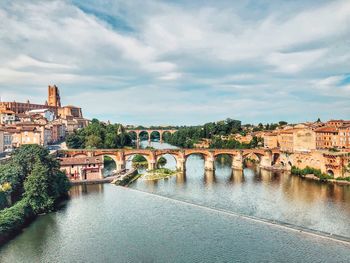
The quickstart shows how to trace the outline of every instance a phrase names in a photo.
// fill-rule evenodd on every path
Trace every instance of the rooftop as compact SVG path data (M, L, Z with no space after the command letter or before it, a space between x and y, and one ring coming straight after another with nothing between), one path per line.
M324 132L331 133L335 133L337 132L337 128L329 126L326 126L322 127L315 129L315 132Z
M97 157L82 157L64 158L60 158L60 162L61 166L74 165L93 164L103 164L104 162L103 157L101 156Z

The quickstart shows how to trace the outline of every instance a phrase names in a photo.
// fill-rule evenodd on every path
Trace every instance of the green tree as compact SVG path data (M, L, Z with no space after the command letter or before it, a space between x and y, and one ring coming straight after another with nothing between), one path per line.
M167 161L165 157L161 156L158 161L157 164L158 167L164 167L166 165Z
M78 135L77 132L73 132L75 133L68 135L66 139L66 143L69 148L78 149L84 148L84 141L83 137Z
M40 163L36 163L30 175L26 179L24 183L24 190L25 188L24 198L28 198L27 199L34 212L38 214L44 212L49 211L53 208L54 202L54 198L50 196L49 191L49 179L48 177L49 169Z
M87 148L102 148L102 141L101 137L100 137L96 135L91 135L87 136L85 145L86 145Z
M104 144L104 148L108 149L117 148L117 139L118 141L117 134L115 133L107 133Z
M286 125L289 123L285 121L279 121L279 125L282 126Z
M133 157L132 162L135 163L146 162L147 160L143 155L137 154Z

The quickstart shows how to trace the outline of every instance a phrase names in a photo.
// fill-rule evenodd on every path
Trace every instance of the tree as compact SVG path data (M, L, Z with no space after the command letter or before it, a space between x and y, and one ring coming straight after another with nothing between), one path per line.
M285 121L279 121L279 125L282 126L286 125L289 123Z
M20 169L22 175L25 176L29 175L32 171L36 163L39 162L45 165L50 168L50 172L54 169L58 169L59 165L58 161L52 156L49 155L49 151L45 148L41 146L34 144L29 145L24 145L17 149L12 156L12 165Z
M83 137L79 136L76 132L67 136L66 141L68 147L71 148L75 149L84 148L84 142Z
M164 167L165 166L167 162L166 158L165 158L162 156L161 156L158 161L157 164L158 167Z
M146 162L147 160L143 155L137 154L133 157L132 161L133 163Z
M121 124L106 124L97 120L98 119L93 119L90 124L86 127L82 129L76 131L72 134L67 136L66 142L68 147L73 149L82 148L109 148L107 149L116 148L121 148L125 146L131 146L132 142L131 135L129 135Z
M102 145L102 141L101 137L100 137L96 135L89 135L86 139L86 147L89 148L101 148L103 144Z
M48 176L47 176L49 172L48 168L43 165L39 163L36 163L30 175L26 179L24 183L24 187L25 191L24 198L28 198L27 199L34 212L37 214L47 211L49 211L53 208L54 200L49 194L49 180Z
M104 144L104 148L108 149L113 148L117 148L117 134L115 133L107 133Z

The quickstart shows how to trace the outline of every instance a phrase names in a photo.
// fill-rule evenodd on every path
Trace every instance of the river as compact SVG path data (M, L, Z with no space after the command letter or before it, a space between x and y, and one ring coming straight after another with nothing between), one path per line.
M41 216L19 235L0 249L0 262L231 262L235 261L248 262L350 262L350 243L315 234L315 231L322 231L350 239L350 186L325 184L300 178L286 173L275 173L251 167L241 172L231 170L229 162L224 159L217 159L215 173L204 172L204 161L200 156L194 155L188 158L186 165L186 174L159 181L144 181L140 179L128 188L106 185L75 186L70 191L71 198L64 207L56 212ZM171 169L175 168L175 160L166 154L167 167ZM169 148L167 144L151 143L154 148Z

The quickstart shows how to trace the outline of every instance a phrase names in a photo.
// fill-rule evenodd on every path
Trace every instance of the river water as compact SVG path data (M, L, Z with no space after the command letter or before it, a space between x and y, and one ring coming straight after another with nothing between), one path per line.
M165 180L153 181L144 181L140 179L128 188L106 185L75 186L70 190L71 198L63 208L56 212L40 217L19 235L0 249L0 262L234 262L350 262L350 244L315 234L306 233L308 229L326 232L350 238L350 187L319 183L314 181L304 180L286 173L274 173L252 167L240 172L231 170L229 162L222 158L217 159L215 173L204 172L204 162L201 156L193 155L187 159L185 175L179 175ZM166 154L167 168L175 168L175 160ZM167 144L151 143L154 148L170 148Z

